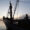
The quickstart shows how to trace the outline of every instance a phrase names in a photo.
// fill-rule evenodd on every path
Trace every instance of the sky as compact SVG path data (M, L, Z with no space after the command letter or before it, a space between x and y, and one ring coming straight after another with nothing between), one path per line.
M28 14L30 14L30 0L19 0L19 3L16 10L14 17L16 18L18 15L18 17L23 15L27 13ZM1 19L3 16L7 16L7 14L9 7L10 0L0 0L0 15ZM16 2L16 0L11 0L11 1L13 8L12 9L14 13L14 9Z
M30 0L19 0L19 3L16 10L14 17L17 18L27 13L28 14L30 15ZM4 15L6 18L7 14L9 7L10 0L0 0L0 17L1 19ZM11 0L11 1L13 8L12 9L14 13L14 9L16 2L16 0ZM5 25L2 25L3 22L0 23L3 27Z

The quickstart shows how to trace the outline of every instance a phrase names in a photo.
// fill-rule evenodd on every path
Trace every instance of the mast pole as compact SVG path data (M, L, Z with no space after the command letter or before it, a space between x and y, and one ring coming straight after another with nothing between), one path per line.
M12 20L12 5L10 1L10 7L9 5L10 13L10 17Z

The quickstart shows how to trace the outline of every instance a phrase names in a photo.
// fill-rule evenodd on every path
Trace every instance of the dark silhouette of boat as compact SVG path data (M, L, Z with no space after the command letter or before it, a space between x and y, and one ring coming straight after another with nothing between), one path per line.
M4 18L4 22L7 28L7 30L10 30L8 29L13 30L29 30L30 28L29 29L30 25L30 20L29 22L30 19L28 19L28 15L26 13L26 17L24 19L20 19L14 20L15 19ZM17 24L15 23L18 22Z
M30 30L30 19L28 19L28 14L25 15L27 16L23 18L25 19L16 19L16 21L13 17L12 19L12 6L10 2L10 8L9 6L10 10L10 18L6 17L6 19L3 15L3 20L7 28L7 30Z

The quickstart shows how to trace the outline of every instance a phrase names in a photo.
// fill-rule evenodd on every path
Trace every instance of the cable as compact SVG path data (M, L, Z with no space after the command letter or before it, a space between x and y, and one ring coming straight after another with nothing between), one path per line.
M16 3L14 11L13 17L14 19L14 16L17 6L19 2L19 0L17 0Z

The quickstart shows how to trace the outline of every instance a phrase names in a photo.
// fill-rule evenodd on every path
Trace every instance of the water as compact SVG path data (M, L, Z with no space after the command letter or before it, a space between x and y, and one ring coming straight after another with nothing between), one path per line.
M6 30L6 27L3 21L0 21L0 30Z
M6 30L6 28L4 27L0 27L0 30Z

